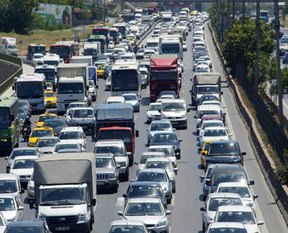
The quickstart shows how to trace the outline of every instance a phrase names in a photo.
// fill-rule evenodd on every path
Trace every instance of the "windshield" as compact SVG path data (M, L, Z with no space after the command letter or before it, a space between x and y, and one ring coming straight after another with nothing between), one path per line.
M13 200L13 198L0 198L0 211L5 211L3 212L10 211L14 211L16 208L15 204Z
M8 129L11 125L12 122L10 116L9 108L0 108L0 129Z
M77 93L75 94L83 93L84 91L83 83L59 83L58 88L58 94L64 94Z
M222 122L207 122L203 123L202 129L204 129L208 127L218 127L216 126L223 127L224 126Z
M21 159L17 160L14 160L14 164L12 165L12 169L30 169L34 168L34 166L35 160L33 159Z
M0 193L14 193L18 191L17 188L17 181L15 180L0 180Z
M42 137L49 136L53 136L52 133L52 131L50 130L36 130L32 132L31 137Z
M149 111L156 111L161 110L162 106L161 104L157 105L153 104L150 104L149 107Z
M115 163L114 165L112 158L96 158L96 168L110 168L115 167Z
M206 129L204 132L204 136L207 137L212 137L225 136L227 135L225 130L221 129Z
M171 124L172 123L152 123L151 126L150 130L153 131L167 131L172 129Z
M27 99L39 98L44 97L44 86L43 82L28 82L24 81L26 82L17 82L17 88L16 86L17 96L18 98Z
M45 94L47 95L45 96L50 97L55 97L55 94L51 92L49 92ZM49 119L48 117L47 119Z
M132 136L129 130L100 130L99 140L100 139L122 139L122 140L125 144L131 144L132 142Z
M176 103L172 102L174 103L162 103L162 111L164 112L177 111L175 112L180 111L184 111L186 110L185 105L184 103L180 103L174 102Z
M94 117L94 113L92 109L83 109L79 110L81 109L77 110L79 109L73 111L73 118L92 118Z
M130 226L128 222L127 224L123 225L112 225L110 230L109 233L116 233L121 231L121 233L146 233L147 231L143 226L139 225L131 224Z
M218 193L219 192L236 193L240 195L242 199L243 198L251 198L250 193L247 187L221 187L218 189Z
M112 91L138 91L139 86L138 73L136 70L114 70L112 71L111 80L111 85Z
M172 164L166 161L149 161L151 162L146 162L146 166L144 167L149 168L159 168L164 169L168 171L173 171L173 169Z
M125 211L125 215L128 216L145 216L149 215L154 216L160 216L164 215L163 209L161 207L160 203L128 203L128 205Z
M208 86L210 87L204 86L197 86L197 93L200 94L218 94L219 92L219 90L218 86Z
M9 159L13 159L18 156L22 156L33 155L37 155L37 153L36 149L26 149L24 150L13 150L9 158Z
M37 226L25 226L21 225L21 227L15 227L7 228L7 229L6 233L38 233L42 232L42 230L40 226L39 227Z
M60 58L65 58L69 57L69 47L65 46L52 46L50 49L50 53L54 53L59 55Z
M81 133L77 131L73 132L73 131L69 132L61 132L59 137L61 141L62 140L77 139L82 139Z
M132 186L128 191L129 198L134 197L159 197L163 196L160 194L162 194L159 187L155 186L148 186L142 185L144 186L136 185Z
M180 51L180 47L179 43L175 43L177 44L162 44L161 48L162 52L162 54L178 54Z
M211 182L212 186L218 186L220 183L225 182L245 182L247 181L245 175L241 172L236 173L235 171L229 171L229 172L222 171L218 173L214 172L211 177Z
M43 127L44 126L48 126L54 128L64 128L66 126L64 122L61 120L54 120L56 121L50 120L45 120Z
M158 133L153 136L153 143L178 143L178 139L176 135L171 133L172 134L159 133L158 135Z
M123 96L125 100L126 101L133 100L137 101L135 100L139 100L138 99L136 95L123 95Z
M33 53L39 53L46 54L46 47L44 46L30 46L32 47L28 47L28 50L32 52Z
M174 150L171 148L151 148L147 151L156 152L164 152L166 158L167 157L174 157Z
M159 71L151 70L150 77L150 79L154 81L159 80L163 80L161 81L168 80L172 81L172 80L176 81L178 78L177 70L171 69L173 70L165 70L167 71L163 70Z
M215 143L211 144L208 154L211 155L228 155L232 156L239 155L241 154L239 146L237 143Z
M48 119L54 119L58 117L55 115L43 115L45 116L40 116L38 121L41 122L43 122Z
M59 66L57 65L61 62L57 61L49 60L44 60L44 64L56 66ZM45 74L45 76L46 76L46 75Z
M98 154L101 153L111 153L115 155L115 156L119 155L123 156L124 154L123 148L122 147L110 146L99 146L95 147L94 153Z
M44 74L46 79L46 81L50 81L54 82L55 80L56 73L55 69L43 69L37 68L39 69L35 69L35 73L37 73Z
M69 149L80 150L80 145L78 144L59 144L61 145L56 145L55 148L55 152L57 152L61 150Z
M40 205L63 205L80 204L84 204L85 202L85 195L84 189L75 187L68 188L64 188L56 187L58 188L41 189L40 194Z
M54 138L56 139L47 139L43 140L43 139L38 140L37 145L37 147L52 147L56 145L60 140L61 139L56 138L58 139Z
M162 182L166 182L168 181L167 178L164 173L156 172L140 172L137 177L137 181L149 181Z
M209 205L208 207L209 211L217 211L220 206L229 205L242 205L241 198L223 197L216 198L211 198L209 201Z
M158 48L159 44L160 43L154 42L147 42L146 47L149 48L154 48L152 47Z
M255 224L255 219L252 212L232 211L222 211L224 212L219 212L216 219L216 222L239 222L245 224Z

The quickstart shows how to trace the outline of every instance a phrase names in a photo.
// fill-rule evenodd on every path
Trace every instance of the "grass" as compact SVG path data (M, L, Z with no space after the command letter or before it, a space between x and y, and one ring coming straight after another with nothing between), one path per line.
M0 37L14 37L17 39L17 43L19 47L19 55L26 55L27 51L27 48L28 44L44 44L46 45L46 49L49 49L49 45L55 43L56 41L69 40L74 40L74 35L75 31L77 31L80 38L81 39L87 39L89 31L87 30L89 30L87 26L83 27L80 27L67 29L55 30L51 31L41 30L34 30L30 33L26 35L18 34L14 33L16 32L6 33L0 32Z

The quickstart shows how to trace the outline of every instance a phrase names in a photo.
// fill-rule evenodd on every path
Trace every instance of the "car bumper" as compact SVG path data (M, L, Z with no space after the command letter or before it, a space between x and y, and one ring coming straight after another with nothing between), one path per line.
M187 128L187 118L183 119L169 119L173 127L178 129L179 128Z
M104 180L98 180L96 181L97 187L98 188L112 188L116 185L118 185L118 179L116 178L110 178L112 179Z

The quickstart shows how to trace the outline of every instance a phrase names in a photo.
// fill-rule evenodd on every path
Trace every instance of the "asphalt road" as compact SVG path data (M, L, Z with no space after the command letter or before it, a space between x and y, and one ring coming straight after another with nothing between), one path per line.
M171 221L171 232L180 233L195 232L200 233L202 228L200 207L204 205L201 199L202 184L200 182L199 176L204 174L203 170L199 169L200 157L198 153L197 142L197 138L195 134L196 128L195 119L193 118L195 111L188 112L188 130L177 130L177 135L183 140L182 145L182 156L178 163L179 170L176 181L177 192L173 197L172 204L168 208L172 210ZM254 193L259 195L257 202L257 220L264 220L265 224L261 228L262 233L270 232L277 233L288 232L287 227L280 212L262 175L250 145L248 134L246 127L238 113L232 94L227 87L224 77L222 81L223 93L223 100L227 112L228 126L234 138L239 141L242 151L248 152L245 158L245 167L249 175L250 179L255 180L255 184L253 188ZM106 231L111 221L119 218L116 212L123 209L123 203L122 194L126 192L128 182L121 182L117 194L98 194L96 213L96 222L94 225L93 233L102 233ZM149 95L148 89L142 91L143 99L140 112L135 114L136 123L136 127L140 132L140 136L136 140L136 146L135 161L139 161L139 155L143 152L147 150L146 143L146 129L148 125L144 124L145 118L145 111L148 105L146 100ZM189 91L191 87L190 77L192 77L192 57L190 48L191 42L191 34L189 34L187 41L189 51L184 53L184 66L185 70L183 83L181 91L181 97L186 99L188 105L190 103L190 95ZM218 72L223 73L210 36L206 27L207 32L206 36L208 48L213 62L214 70ZM103 103L110 94L104 91L104 81L100 80L99 90L96 104ZM34 210L30 210L28 205L25 203L24 219L32 219L35 217ZM0 158L0 172L5 172L5 163L4 158ZM130 168L130 180L135 177L136 170L135 166ZM92 151L94 144L90 139L86 149ZM33 122L37 116L32 116ZM26 145L21 142L21 146ZM25 73L27 68L24 67ZM25 201L25 194L23 198Z

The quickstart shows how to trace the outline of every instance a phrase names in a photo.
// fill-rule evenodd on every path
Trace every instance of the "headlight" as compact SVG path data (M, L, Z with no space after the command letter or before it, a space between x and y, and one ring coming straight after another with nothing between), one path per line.
M157 223L156 227L165 226L169 225L168 224L168 220L165 218L161 220Z
M84 213L80 213L77 218L77 223L87 222L86 221L86 214Z
M44 214L40 213L38 213L37 219L40 220L46 221L44 220L46 220L46 216Z

